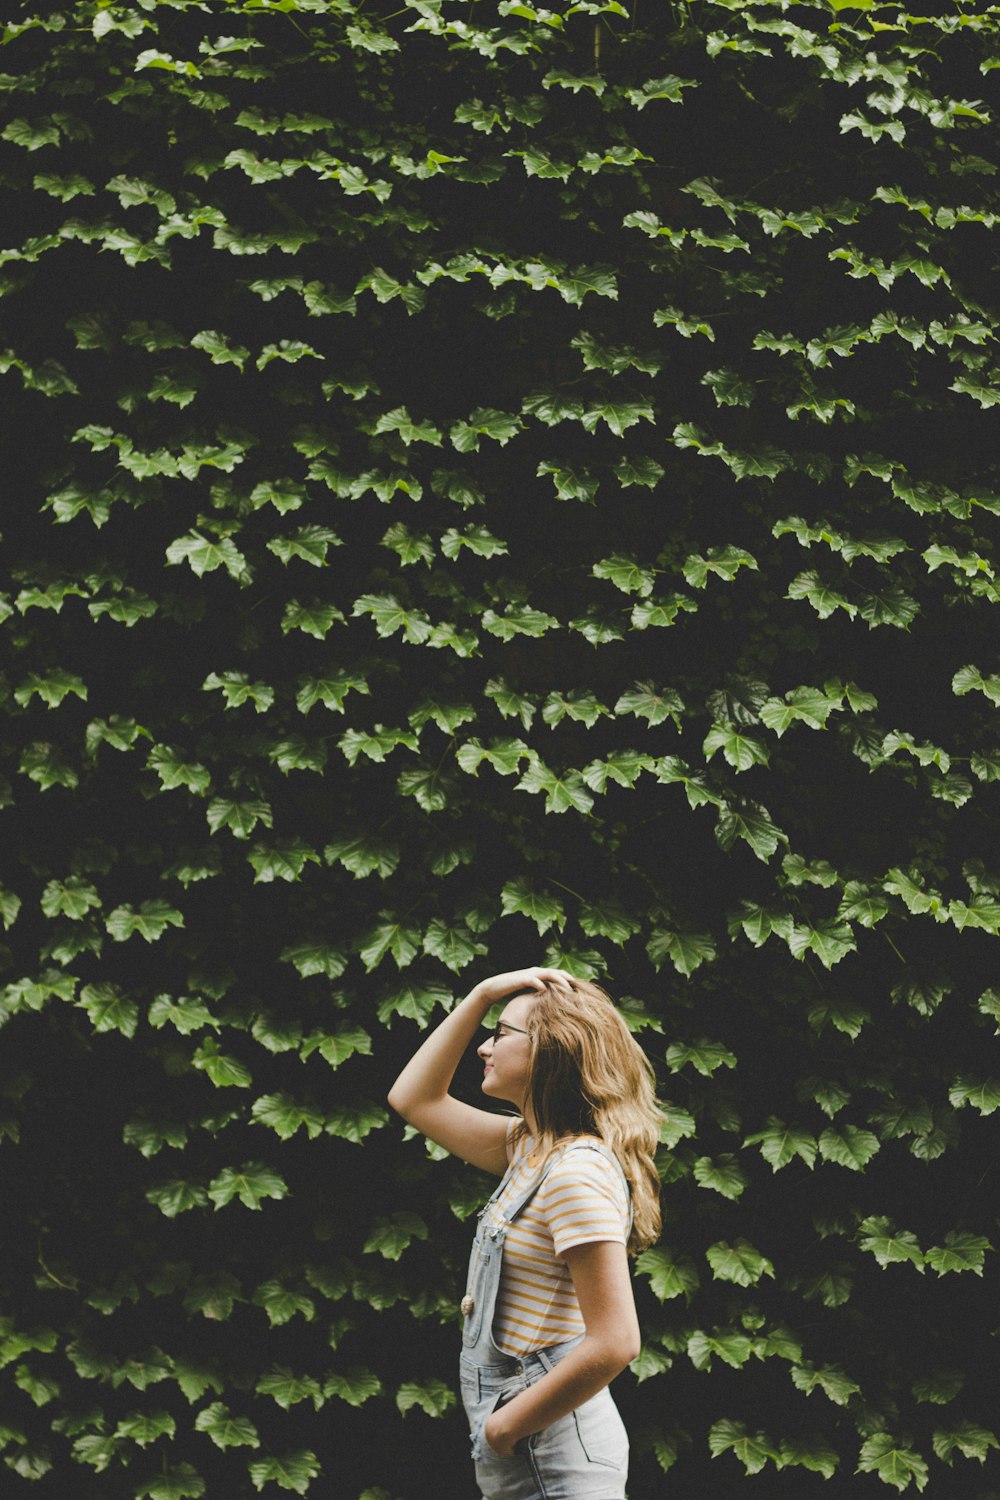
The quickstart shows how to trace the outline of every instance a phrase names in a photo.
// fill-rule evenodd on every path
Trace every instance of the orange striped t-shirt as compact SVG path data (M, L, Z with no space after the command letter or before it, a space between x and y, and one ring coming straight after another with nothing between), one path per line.
M505 1233L501 1278L493 1324L493 1341L502 1352L517 1355L558 1343L586 1331L568 1266L561 1257L573 1246L598 1241L628 1242L629 1203L621 1172L605 1156L583 1144L589 1138L580 1136L557 1148L558 1156L536 1192ZM511 1154L512 1177L489 1213L491 1223L504 1215L504 1206L517 1196L541 1167L541 1156L532 1156L533 1138L522 1134Z

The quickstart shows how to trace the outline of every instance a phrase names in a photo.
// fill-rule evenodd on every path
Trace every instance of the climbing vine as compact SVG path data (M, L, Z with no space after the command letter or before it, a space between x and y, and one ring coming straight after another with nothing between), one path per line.
M486 1179L412 1137L384 1107L386 1087L426 1026L483 973L538 960L607 982L656 1067L669 1115L663 1132L664 1238L636 1264L644 1350L615 1389L633 1435L632 1495L727 1493L758 1472L770 1495L807 1500L833 1475L863 1495L930 1487L987 1500L997 1487L993 1400L997 1216L991 1208L1000 1086L995 940L1000 930L997 365L995 104L1000 27L989 7L832 0L578 0L549 11L517 0L408 0L384 18L350 0L68 0L5 23L1 146L0 367L5 398L0 789L0 1150L7 1242L0 1266L0 1446L11 1496L184 1497L333 1494L352 1500L436 1500L471 1483L452 1370L465 1253Z

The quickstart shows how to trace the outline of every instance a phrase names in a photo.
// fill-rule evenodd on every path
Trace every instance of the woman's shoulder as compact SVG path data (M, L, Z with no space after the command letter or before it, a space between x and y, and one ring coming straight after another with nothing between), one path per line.
M558 1144L554 1152L550 1171L558 1178L565 1176L592 1177L596 1180L613 1180L616 1184L623 1181L623 1173L617 1158L611 1148L599 1136L582 1134L567 1138Z
M602 1138L594 1134L582 1133L562 1138L557 1144L557 1152L560 1158L568 1154L592 1153L599 1158L614 1164L616 1159L613 1151Z

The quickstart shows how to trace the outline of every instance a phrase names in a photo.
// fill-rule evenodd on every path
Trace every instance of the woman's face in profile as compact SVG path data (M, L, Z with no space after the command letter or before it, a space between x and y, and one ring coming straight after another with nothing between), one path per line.
M515 996L504 1006L493 1033L476 1049L484 1064L482 1091L490 1097L507 1100L522 1109L527 1081L530 1050L527 1032L530 1028L530 1017L535 1003L532 996Z

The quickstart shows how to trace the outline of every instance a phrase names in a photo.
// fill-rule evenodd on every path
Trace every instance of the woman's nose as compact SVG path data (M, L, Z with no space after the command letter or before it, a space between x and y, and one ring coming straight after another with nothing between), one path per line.
M492 1037L487 1037L476 1049L478 1056L485 1059L489 1057L492 1053L493 1041Z

